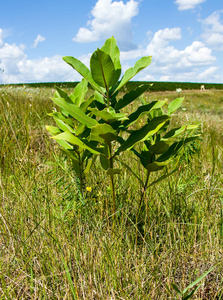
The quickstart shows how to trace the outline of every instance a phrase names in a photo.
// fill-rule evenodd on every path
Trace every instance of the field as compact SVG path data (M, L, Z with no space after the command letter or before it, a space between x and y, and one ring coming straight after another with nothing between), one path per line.
M49 136L44 125L54 125L53 120L47 114L53 110L54 104L49 98L55 93L52 87L12 86L0 86L0 299L99 299L104 300L157 299L181 299L170 283L175 283L182 291L213 266L212 271L201 281L201 285L191 299L223 299L223 132L223 91L219 89L193 90L182 90L181 95L185 97L183 105L174 116L171 126L186 124L200 124L201 139L188 146L180 158L180 167L172 176L152 187L147 192L147 205L145 218L136 224L135 217L138 203L140 199L140 187L128 169L124 169L124 177L116 177L117 197L117 214L118 222L114 228L111 224L112 216L104 214L104 203L110 196L108 180L97 161L93 170L87 179L85 196L81 197L70 162L62 153L55 142ZM176 91L148 92L143 98L147 102L158 99L171 101L178 96ZM130 151L124 156L126 165L131 165L138 172L138 165ZM142 105L140 99L133 105ZM172 291L172 297L167 290Z

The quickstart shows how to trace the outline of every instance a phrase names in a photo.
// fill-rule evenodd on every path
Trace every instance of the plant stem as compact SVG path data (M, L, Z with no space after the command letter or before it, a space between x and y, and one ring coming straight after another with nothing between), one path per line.
M149 179L150 175L151 172L147 171L147 173L146 180L141 193L141 196L138 208L137 218L137 220L140 212L143 199L145 196L147 190L148 184Z
M115 218L116 209L116 205L115 192L114 179L114 175L112 174L110 174L110 186L112 197L112 203L113 209L112 207L113 215L113 222ZM114 170L113 169L114 165L113 163L112 150L112 146L110 142L109 147L109 157L110 169Z

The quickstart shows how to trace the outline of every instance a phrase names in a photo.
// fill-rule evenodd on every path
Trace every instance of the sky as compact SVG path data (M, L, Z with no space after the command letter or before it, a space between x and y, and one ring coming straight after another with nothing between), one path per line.
M152 64L137 75L133 80L154 81L166 81L216 83L223 83L223 0L124 0L120 1L102 0L0 0L0 84L19 83L81 81L81 76L62 60L62 56L72 56L80 60L89 67L90 58L92 53L103 45L106 39L113 35L116 39L121 55L122 72L124 72L143 56L152 56Z

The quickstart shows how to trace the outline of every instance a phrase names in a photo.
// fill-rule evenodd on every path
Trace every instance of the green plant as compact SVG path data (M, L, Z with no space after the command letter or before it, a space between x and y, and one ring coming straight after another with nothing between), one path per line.
M139 159L143 167L148 171L145 182L128 166L128 167L140 182L143 189L139 208L148 187L150 173L161 170L170 163L172 158L176 156L180 149L187 143L197 138L198 135L187 137L188 131L196 129L197 125L182 126L168 131L171 116L181 105L183 98L179 98L171 102L166 113L161 109L167 102L157 100L150 103L145 103L129 114L123 111L130 104L144 93L152 86L148 83L144 83L133 90L126 92L123 97L118 97L119 90L139 72L148 66L151 62L151 56L143 57L137 61L133 67L128 69L119 82L121 72L120 51L113 36L105 42L101 49L97 49L92 55L90 61L90 70L78 59L68 56L62 58L84 77L82 81L75 89L71 96L57 88L57 92L53 100L61 109L61 113L55 112L51 114L59 127L46 127L63 148L64 152L72 159L75 170L80 182L81 189L83 192L83 171L89 170L95 157L99 155L101 166L106 172L110 179L110 187L112 198L112 207L113 216L116 212L116 205L114 175L123 173L119 166L124 164L119 155L125 151L132 150ZM87 99L85 97L87 90L87 81L94 90L94 94ZM171 174L166 174L159 178L157 183ZM140 151L135 150L139 144ZM139 128L135 129L136 124Z
M192 283L186 287L182 292L180 289L180 287L173 283L171 283L171 287L168 287L166 284L166 288L169 295L173 296L173 293L171 292L171 288L176 291L180 298L179 299L183 300L187 300L191 298L199 288L200 287L202 283L198 285L197 284L209 274L214 268L213 266L212 268L208 270L208 271L203 274ZM194 289L189 292L189 290L193 288L195 286L196 286Z

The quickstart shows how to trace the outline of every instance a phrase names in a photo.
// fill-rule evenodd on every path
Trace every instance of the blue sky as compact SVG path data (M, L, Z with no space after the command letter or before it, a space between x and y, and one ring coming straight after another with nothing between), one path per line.
M79 81L81 78L78 73L69 66L62 59L62 55L74 56L89 66L90 57L93 51L102 46L105 40L113 35L116 39L121 52L121 60L123 71L134 65L135 61L144 56L152 55L153 59L151 65L135 77L136 80L160 81L205 82L223 83L223 0L124 0L120 1L106 0L22 0L18 1L12 0L0 0L0 83L56 82L61 81Z

